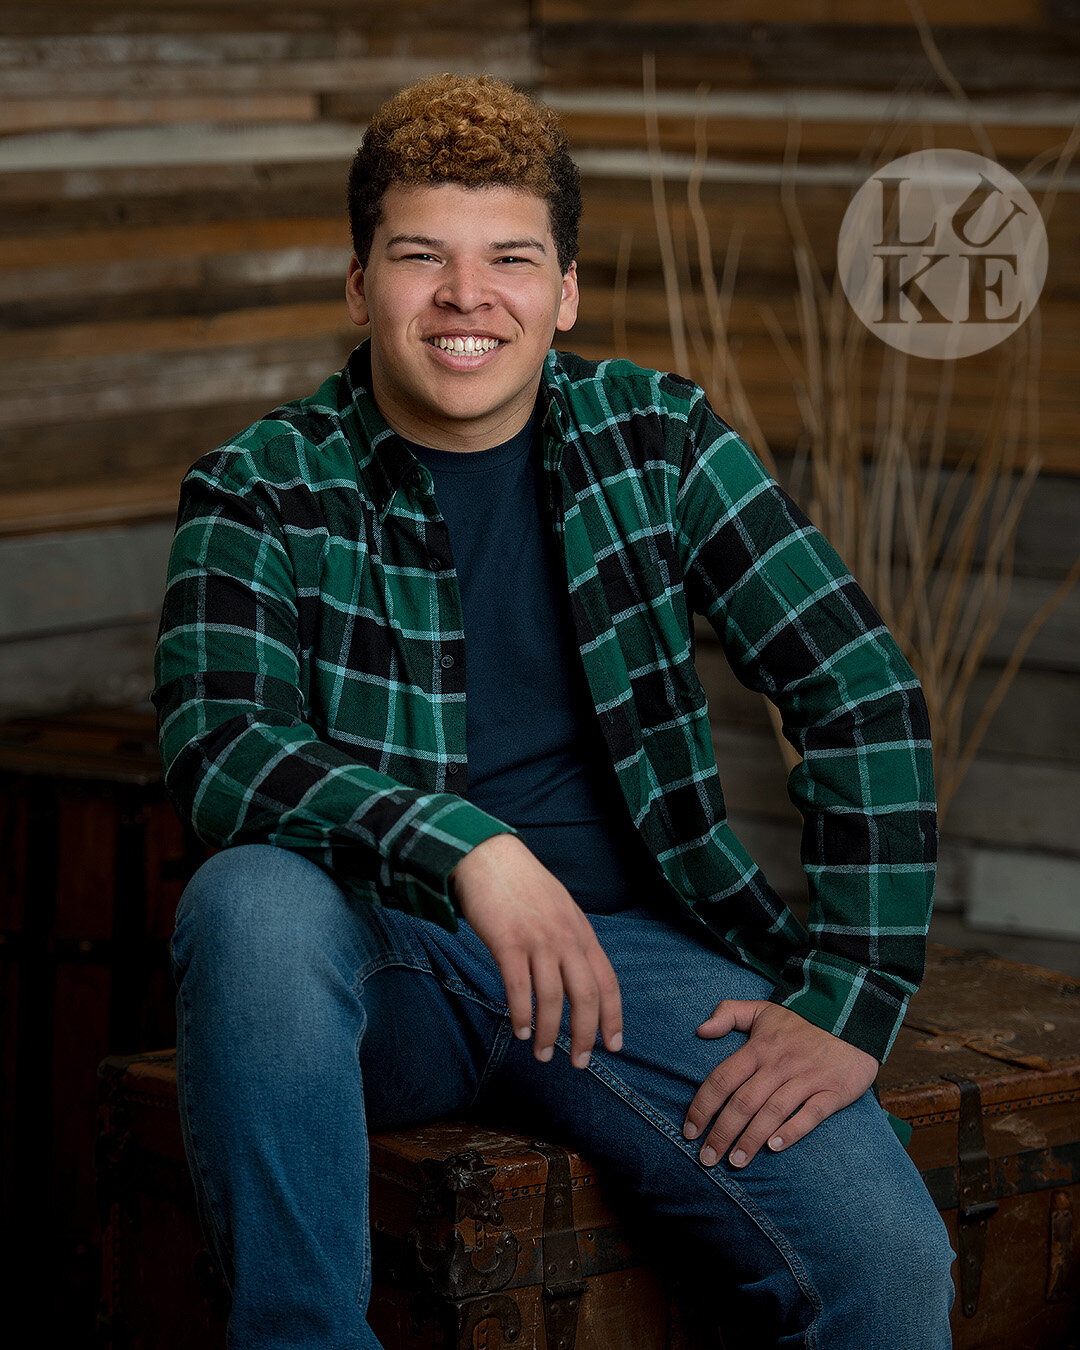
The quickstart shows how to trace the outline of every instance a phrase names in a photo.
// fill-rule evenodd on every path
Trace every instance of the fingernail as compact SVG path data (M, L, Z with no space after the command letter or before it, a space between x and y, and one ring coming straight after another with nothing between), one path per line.
M618 1052L623 1047L623 1036L622 1032L618 1032L611 1038L610 1045L611 1052Z
M693 1123L687 1122L683 1128L684 1137L689 1140L693 1140L698 1136L699 1132L698 1128Z
M538 1052L537 1058L543 1062L548 1062L553 1058L554 1046L547 1046Z
M586 1051L579 1053L574 1059L574 1063L576 1067L583 1069L587 1066L590 1060L590 1052Z
M729 1160L734 1167L742 1167L746 1162L746 1154L741 1150L736 1150L731 1153Z
M531 1028L528 1026L523 1026L515 1029L515 1033L516 1037L523 1040L528 1039L531 1033Z
M711 1147L707 1146L700 1151L700 1159L704 1166L711 1167L717 1162L717 1155Z
M779 1150L783 1148L784 1144L782 1137L776 1136L768 1141L768 1147L773 1150Z

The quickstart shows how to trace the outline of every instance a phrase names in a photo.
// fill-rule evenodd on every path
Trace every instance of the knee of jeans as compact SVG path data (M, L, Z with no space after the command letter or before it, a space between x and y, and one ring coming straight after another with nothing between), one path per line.
M848 1277L857 1281L864 1280L885 1288L890 1306L902 1304L942 1312L947 1316L955 1296L951 1268L955 1258L944 1221L928 1199L926 1206L913 1213L899 1209L882 1213L874 1235L867 1234L861 1243L848 1245L845 1261L851 1261Z
M212 856L198 869L186 887L178 906L171 948L174 969L179 979L195 956L226 969L234 962L241 966L246 979L251 979L261 965L294 964L301 960L306 941L314 940L327 899L340 895L333 881L314 862L289 850L267 845L254 844L231 847Z

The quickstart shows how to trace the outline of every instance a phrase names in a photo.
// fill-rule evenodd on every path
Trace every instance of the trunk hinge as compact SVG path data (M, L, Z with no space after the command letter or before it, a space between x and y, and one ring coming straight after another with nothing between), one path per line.
M533 1140L529 1147L542 1154L548 1161L541 1250L543 1271L543 1302L547 1350L574 1350L580 1302L588 1287L581 1275L581 1264L574 1223L569 1158L566 1149Z
M957 1182L958 1208L958 1236L962 1306L966 1317L974 1316L977 1309L989 1218L998 1210L998 1203L992 1196L990 1169L983 1130L981 1094L977 1083L957 1073L945 1072L939 1076L956 1084L960 1091Z

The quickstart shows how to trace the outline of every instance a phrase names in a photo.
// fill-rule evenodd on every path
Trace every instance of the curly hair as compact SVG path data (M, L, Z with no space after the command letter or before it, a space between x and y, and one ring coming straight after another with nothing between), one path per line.
M421 80L396 94L374 113L353 161L348 178L348 206L353 246L361 266L366 266L386 190L393 185L454 183L469 187L503 185L529 191L546 200L560 268L565 275L576 255L578 225L582 209L579 176L554 110L535 102L509 84L492 76L455 76L447 73Z

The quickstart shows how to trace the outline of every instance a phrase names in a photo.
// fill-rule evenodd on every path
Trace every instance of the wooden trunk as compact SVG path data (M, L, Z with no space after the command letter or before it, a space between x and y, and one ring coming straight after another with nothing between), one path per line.
M601 1192L592 1164L574 1151L466 1121L446 1120L408 1130L371 1135L369 1143L374 1282L368 1321L387 1350L466 1350L507 1345L521 1350L713 1350L722 1340L699 1324L654 1270L645 1265ZM103 1061L98 1163L105 1233L101 1341L112 1350L222 1350L229 1294L208 1253L198 1226L177 1116L175 1056L172 1050Z
M1080 1197L1080 980L975 953L930 946L926 978L879 1080L882 1104L914 1127L909 1149L947 1223L959 1259L953 1269L958 1293L953 1315L954 1346L972 1350L1029 1350L1080 1346L1077 1323L1080 1240L1074 1216ZM583 1156L462 1120L442 1122L371 1138L371 1202L375 1280L369 1320L388 1350L509 1346L540 1350L702 1350L722 1344L637 1256ZM120 1350L222 1348L228 1296L200 1236L177 1118L174 1051L104 1061L98 1171L106 1226L102 1320L106 1344Z
M974 952L932 946L926 976L877 1082L884 1107L913 1126L909 1150L946 1221L958 1259L952 1270L958 1293L952 1316L954 1346L982 1350L1070 1350L1080 1342L1080 979Z
M368 1320L385 1347L414 1350L440 1345L460 1347L512 1345L527 1350L563 1347L579 1350L687 1350L720 1344L715 1330L691 1326L691 1315L641 1257L605 1198L592 1165L576 1151L465 1122L441 1122L415 1130L374 1136L371 1141L371 1187L376 1288Z

